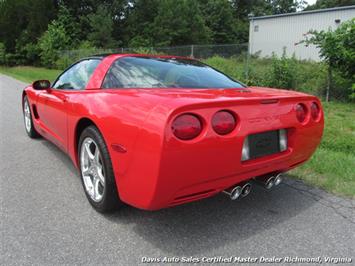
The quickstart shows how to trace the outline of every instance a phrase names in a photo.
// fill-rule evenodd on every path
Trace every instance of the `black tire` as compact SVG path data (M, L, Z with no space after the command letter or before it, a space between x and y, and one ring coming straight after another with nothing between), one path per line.
M23 106L22 111L23 109L23 114L24 120L25 130L27 134L30 138L36 138L40 137L40 135L36 130L34 127L33 122L33 115L31 109L30 104L27 97L28 96L24 96L23 102ZM30 119L29 127L27 127L26 122L26 118L25 107L27 103L29 115L27 118Z
M110 212L118 209L123 203L120 199L118 193L113 170L110 156L105 142L101 134L97 128L93 125L84 129L80 137L78 147L79 168L83 187L85 193L88 200L95 210L102 213ZM102 199L98 202L93 200L87 190L85 186L84 179L82 171L81 162L81 152L83 143L86 138L91 138L95 143L99 149L100 153L101 162L104 171L105 185L103 189L103 194Z

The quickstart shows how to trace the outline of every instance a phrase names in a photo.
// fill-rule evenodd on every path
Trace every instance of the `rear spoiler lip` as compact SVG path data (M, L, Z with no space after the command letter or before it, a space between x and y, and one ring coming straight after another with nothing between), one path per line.
M249 104L254 105L270 105L270 108L273 108L273 105L277 106L278 104L283 103L288 103L292 105L302 102L316 102L322 109L322 105L319 99L314 96L309 95L305 96L294 96L284 97L286 96L278 97L263 97L245 98L241 98L229 100L224 99L224 100L209 101L189 102L191 103L171 101L164 102L164 101L159 104L161 106L168 107L169 110L166 114L166 118L168 123L177 116L183 113L196 113L194 112L200 109L213 108L225 109L234 108L239 105L243 105L244 106Z

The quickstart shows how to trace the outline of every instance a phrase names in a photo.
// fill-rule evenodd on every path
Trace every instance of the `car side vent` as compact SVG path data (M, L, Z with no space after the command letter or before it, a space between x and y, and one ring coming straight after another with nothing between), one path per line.
M39 116L37 110L36 105L32 105L33 113L35 118L38 119L39 119Z

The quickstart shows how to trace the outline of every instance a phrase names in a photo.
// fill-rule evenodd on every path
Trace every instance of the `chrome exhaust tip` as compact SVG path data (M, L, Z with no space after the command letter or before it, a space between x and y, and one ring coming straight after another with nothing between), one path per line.
M235 187L230 190L224 190L223 193L227 194L230 198L231 200L235 200L239 198L241 196L242 192L242 188L239 186L237 186Z
M268 174L270 175L266 175L255 177L254 179L256 182L258 184L265 188L265 189L269 190L275 185L276 177L272 174Z
M276 186L280 184L283 180L282 173L279 173L275 178L274 182L274 186Z
M272 188L275 184L275 176L274 178L273 176L269 178L265 183L264 187L268 190Z
M244 197L246 197L251 191L252 185L250 183L246 183L242 188L241 196Z

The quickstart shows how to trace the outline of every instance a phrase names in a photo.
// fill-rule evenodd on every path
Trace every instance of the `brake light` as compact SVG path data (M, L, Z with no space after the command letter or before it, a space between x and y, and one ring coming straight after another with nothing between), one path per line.
M314 102L311 105L311 115L314 120L317 120L319 117L320 113L320 109L318 105Z
M173 122L171 128L174 135L178 138L182 140L190 140L195 138L201 133L202 129L202 124L200 120L196 115L190 114L185 114L178 116Z
M234 115L228 111L220 111L216 113L215 113L212 119L212 127L217 134L221 135L225 135L230 133L235 129L236 125L236 119Z
M297 104L296 107L296 116L299 122L302 123L305 121L307 114L307 110L304 104Z

